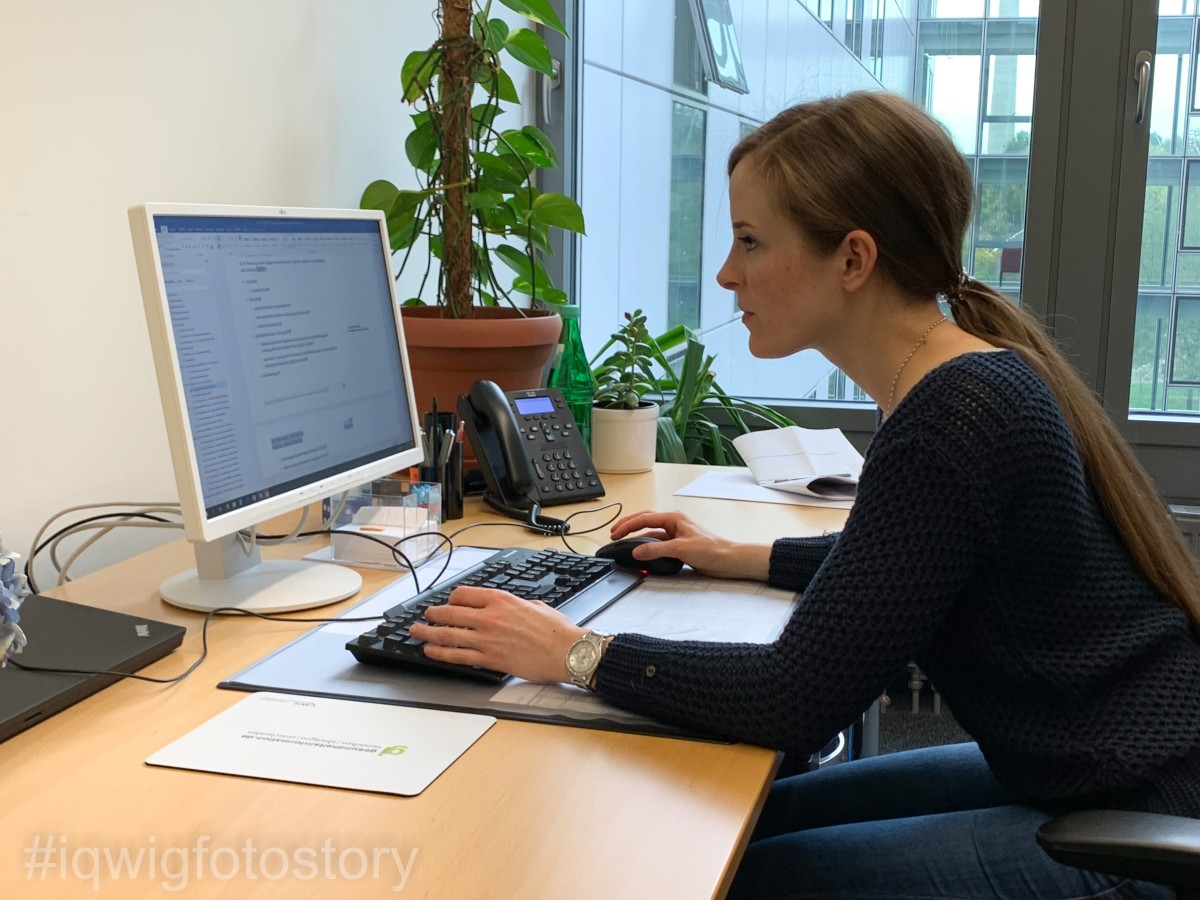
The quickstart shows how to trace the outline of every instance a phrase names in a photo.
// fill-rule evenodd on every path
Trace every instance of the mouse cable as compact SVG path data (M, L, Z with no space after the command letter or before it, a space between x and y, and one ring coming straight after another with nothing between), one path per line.
M572 532L573 535L589 534L602 529L612 524L621 514L623 507L620 501L615 501L600 507L579 511L568 516L565 521L569 522L577 516L593 513L598 513L615 507L616 511L605 521L594 527L578 532ZM560 535L560 539L569 551L576 553L581 553L571 546L564 535Z
M160 678L116 670L88 670L29 665L19 662L14 655L8 659L8 663L23 671L57 674L114 676L120 678L127 678L157 684L173 684L183 681L205 661L208 653L208 627L213 617L218 614L234 614L254 617L271 621L303 623L362 622L378 620L380 616L318 618L304 617L294 617L254 612L237 607L220 607L207 612L202 624L201 637L202 648L200 656L183 672L176 676Z

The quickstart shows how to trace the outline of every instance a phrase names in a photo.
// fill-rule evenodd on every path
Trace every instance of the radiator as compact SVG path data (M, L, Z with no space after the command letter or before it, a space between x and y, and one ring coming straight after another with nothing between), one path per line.
M1195 557L1200 561L1200 507L1192 506L1172 505L1170 509L1183 533Z

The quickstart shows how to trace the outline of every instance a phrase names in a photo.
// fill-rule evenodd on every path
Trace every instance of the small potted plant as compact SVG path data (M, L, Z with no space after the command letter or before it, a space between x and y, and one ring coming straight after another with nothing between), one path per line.
M645 325L647 317L638 310L633 313L625 313L625 322L593 360L593 374L596 390L592 416L592 459L598 471L608 473L628 473L648 471L655 463L659 412L658 404L643 397L657 385L654 364L660 354ZM616 350L604 356L614 345Z
M625 315L626 322L593 359L593 375L597 390L592 422L592 455L599 471L628 472L648 470L654 462L745 465L728 432L743 434L762 427L786 427L796 423L766 406L727 394L716 381L713 355L707 353L697 332L679 325L656 338L649 335L645 327L646 317L639 311ZM654 407L654 438L648 451L644 420L650 417L647 407ZM657 404L645 399L647 394L654 394ZM639 430L632 425L635 418L642 423Z

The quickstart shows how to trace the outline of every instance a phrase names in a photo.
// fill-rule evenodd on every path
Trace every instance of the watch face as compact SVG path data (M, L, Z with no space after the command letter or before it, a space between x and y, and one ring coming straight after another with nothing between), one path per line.
M591 668L595 666L598 660L598 648L590 642L579 642L570 649L570 666L573 671L578 674L589 672Z

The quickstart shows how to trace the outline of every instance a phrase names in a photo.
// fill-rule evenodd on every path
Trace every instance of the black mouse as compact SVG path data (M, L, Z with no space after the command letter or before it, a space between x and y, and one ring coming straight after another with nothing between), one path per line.
M658 538L646 537L632 537L611 542L598 549L595 554L596 557L610 559L625 568L641 570L653 575L675 575L684 567L682 560L670 556L647 560L635 559L632 554L633 549L638 545L651 542L657 542Z

